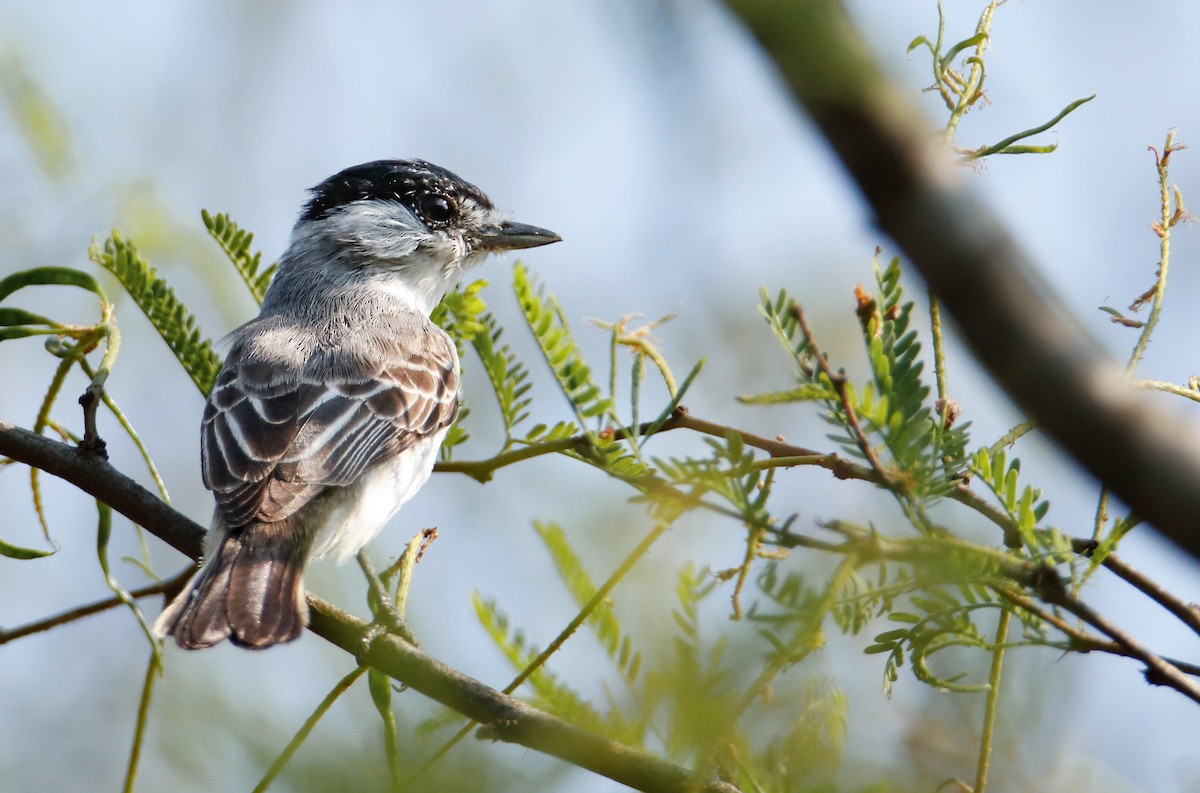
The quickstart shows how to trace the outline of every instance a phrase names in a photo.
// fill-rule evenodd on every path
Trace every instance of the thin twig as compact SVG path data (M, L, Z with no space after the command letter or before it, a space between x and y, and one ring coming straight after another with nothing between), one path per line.
M885 483L893 483L894 476L884 465L875 451L862 427L846 388L846 379L844 375L834 371L826 358L818 347L814 336L803 311L797 304L792 304L792 312L805 338L806 343L819 367L828 379L838 395L846 418L846 423L859 449L867 460L871 467Z
M360 665L342 678L322 700L301 726L255 787L252 793L264 793L303 743L316 725L329 709L370 667Z
M1158 583L1133 567L1113 553L1108 553L1100 564L1106 568L1167 610L1200 636L1200 606L1186 602L1169 592ZM1096 550L1098 543L1089 540L1075 539L1071 541L1073 548L1080 555L1089 556Z
M1135 380L1130 383L1135 387L1150 390L1157 390L1183 397L1195 401L1200 401L1200 392L1192 387L1179 385L1171 382L1152 380Z
M1173 688L1200 704L1200 685L1190 679L1177 667L1151 651L1082 601L1070 594L1056 575L1051 575L1051 570L1039 578L1035 591L1043 601L1066 610L1111 639L1132 657L1141 661L1148 667L1147 676L1148 681Z
M34 622L12 630L0 630L0 644L4 644L30 635L48 630L123 605L124 601L116 596L72 609L57 615ZM190 567L174 577L128 592L135 599L172 592L180 587L194 573L194 569Z
M1012 589L993 583L987 585L1014 605L1020 608L1039 620L1051 625L1068 637L1069 643L1064 649L1069 651L1082 653L1099 652L1140 661L1140 656L1114 641L1106 640L1080 629L1075 625L1063 619L1051 611L1038 606L1034 600ZM1186 675L1200 678L1200 665L1166 656L1157 656Z

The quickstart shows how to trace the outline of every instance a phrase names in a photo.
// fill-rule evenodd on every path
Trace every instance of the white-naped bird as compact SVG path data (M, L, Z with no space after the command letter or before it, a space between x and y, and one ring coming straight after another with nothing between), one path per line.
M445 169L420 160L381 160L348 168L313 188L257 317L229 334L230 352L209 397L202 421L202 473L217 502L202 567L160 616L154 629L187 650L208 647L227 639L238 646L260 649L298 638L309 620L302 575L309 560L331 552L341 561L358 552L428 479L444 436L459 412L459 363L454 343L428 316L466 271L493 252L534 247L561 240L548 230L507 220L482 191Z

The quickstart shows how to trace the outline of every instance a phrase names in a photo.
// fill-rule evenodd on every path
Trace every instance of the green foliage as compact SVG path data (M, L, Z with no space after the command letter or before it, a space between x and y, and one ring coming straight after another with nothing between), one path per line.
M9 115L41 171L52 179L61 180L70 175L77 166L76 146L63 114L51 97L37 82L29 72L23 59L16 50L11 48L14 42L5 42L6 51L0 55L0 101L7 105Z
M971 611L983 605L965 606L953 595L939 588L927 587L922 594L913 594L909 601L921 614L896 611L889 614L888 619L906 626L878 633L874 638L874 643L864 649L867 654L888 653L884 682L884 689L889 695L907 656L915 676L923 682L935 687L962 693L986 690L986 684L968 685L958 683L966 674L961 672L945 677L939 677L930 671L928 663L931 657L940 651L959 646L986 646L971 618Z
M468 425L480 417L464 408L442 447L442 468L487 481L495 470L545 454L558 454L630 486L631 500L644 507L655 527L598 587L570 532L554 521L534 523L577 615L542 651L491 599L475 595L476 614L487 635L519 675L514 683L534 704L595 732L689 762L699 778L720 775L751 791L834 790L846 740L847 696L825 679L808 680L802 687L780 685L781 677L824 647L828 623L849 635L874 635L864 652L883 656L884 687L889 692L903 671L937 689L967 693L995 686L998 676L980 684L973 663L1020 644L1076 649L1089 645L1057 612L1071 612L1068 596L1036 581L1060 582L1059 571L1077 561L1071 541L1045 522L1049 505L1004 448L1021 433L967 456L968 427L948 398L936 399L926 374L944 371L935 301L925 345L895 258L884 267L874 261L874 288L855 290L867 375L854 381L827 359L799 304L786 291L762 292L760 311L791 361L791 383L741 401L763 406L811 402L831 428L832 452L814 451L694 417L680 406L703 362L678 384L649 331L661 321L631 331L626 320L602 325L611 331L609 372L588 361L559 300L519 264L512 284L523 319L566 405L535 399L534 372L483 297L481 280L449 294L433 315L471 367L477 359L496 400L504 440L492 457L466 462L450 459L469 441ZM101 299L101 319L93 325L74 324L0 304L0 341L43 335L58 362L33 427L78 439L49 416L68 374L76 365L135 440L132 426L102 388L119 346L113 311L93 277L67 268L41 268L0 279L0 302L27 285L62 285L89 289ZM689 560L680 571L653 569L659 580L677 580L673 625L645 637L623 609L655 607L649 597L632 604L617 587L662 533L685 534L695 513L706 513L745 537L739 565L716 573ZM114 274L204 393L222 365L185 303L118 231L89 255ZM878 528L831 519L809 531L771 501L794 467L815 465L895 499L902 509ZM921 36L912 43L932 55L935 86L950 112L946 141L964 114L982 99L993 1L972 34L953 44ZM381 720L392 786L402 783L400 743L390 682L360 666L342 680L305 724L263 782L272 780L334 701L364 674ZM253 235L223 214L202 213L204 224L259 304L275 271L253 247ZM590 696L556 655L585 623L608 660L617 689ZM1054 125L1089 99L1080 99L1045 124L961 154L970 161L994 154L1052 150L1019 142ZM148 633L148 624L109 566L110 509L100 503L97 549L104 578ZM962 539L967 509L1004 532L1004 547ZM1138 521L1129 516L1105 533L1099 520L1094 567ZM647 363L657 369L668 392L667 404L642 405ZM1000 614L1023 622L1024 640L1009 642L1004 627L990 638L986 620ZM666 430L680 442L656 457L644 447ZM47 554L0 542L0 555L23 560ZM729 589L732 621L709 619ZM1177 189L1175 218L1156 227L1162 238L1186 213ZM629 414L618 408L618 383L629 382ZM105 359L97 368L86 357L103 346ZM1159 163L1164 186L1171 138ZM158 663L156 643L144 703ZM621 350L633 355L625 381ZM35 470L32 491L41 514Z
M737 433L731 431L721 440L705 437L702 442L708 447L709 455L662 459L654 458L655 467L676 487L686 490L693 501L712 494L731 507L746 525L762 527L770 522L767 501L770 495L770 488L764 486L768 474L758 466L755 451L747 446Z
M92 292L103 302L107 304L107 299L98 282L89 274L69 268L61 267L40 267L11 274L0 280L0 301L4 300L21 288L32 286L72 286Z
M766 563L757 583L766 600L757 602L751 608L748 617L754 623L760 626L759 635L771 647L765 656L769 667L781 670L788 668L825 644L824 621L831 611L836 610L838 603L830 598L841 579L852 572L847 566L834 575L824 591L810 587L801 574L791 570L782 576L778 559ZM776 608L767 611L768 603Z
M856 385L816 356L815 340L808 336L799 306L783 290L773 300L764 289L760 309L769 326L791 356L798 385L789 390L741 398L744 402L767 405L798 401L818 401L824 404L823 418L835 428L830 436L846 453L880 467L878 472L906 504L918 528L928 529L920 515L932 502L952 489L963 466L969 425L942 421L940 406L931 403L929 387L923 383L924 361L917 331L910 327L914 303L904 301L899 260L894 258L886 268L875 267L877 295L859 291L857 312L871 374L870 380Z
M487 306L481 295L482 290L487 287L488 281L481 279L477 279L465 287L455 289L448 293L441 303L431 312L431 320L449 334L456 343L460 357L465 353L464 345L471 343L478 335L487 329L482 318L487 311Z
M203 394L208 394L222 366L222 361L213 348L211 341L203 335L194 316L169 285L142 257L133 243L124 239L120 232L115 229L102 246L94 243L89 247L89 257L116 277L178 359L185 371Z
M585 568L582 561L571 546L568 538L561 526L555 523L535 522L534 527L551 554L560 579L569 591L576 604L581 608L586 608L598 593ZM642 661L642 654L634 650L631 637L624 632L610 603L601 601L588 614L588 621L612 662L628 684L634 685L640 672Z
M767 793L792 793L796 791L833 790L836 774L842 763L848 728L848 696L830 681L825 679L813 679L805 685L802 705L791 729L771 742L757 759L756 765L761 772L753 776L757 789Z
M579 726L613 737L617 740L635 745L641 743L644 726L627 720L619 709L614 708L604 714L587 701L544 665L534 666L534 662L541 654L541 650L531 644L523 631L511 629L507 618L494 602L475 594L473 600L477 616L485 630L513 667L520 672L533 668L527 679L533 690L534 704Z
M666 712L667 722L664 739L669 752L676 757L707 756L735 735L740 698L734 671L726 657L730 638L723 634L710 643L705 641L699 614L701 605L716 589L717 580L688 563L679 573L676 589L679 607L671 613L678 632L673 638L674 662L649 674L647 700Z
M1032 486L1020 484L1020 460L1016 458L1009 460L1003 448L996 450L984 448L977 451L973 458L971 469L991 491L1012 522L1005 540L1010 547L1022 545L1035 556L1070 553L1070 545L1056 529L1038 529L1049 509L1050 503L1042 498L1042 491Z
M514 289L524 318L556 380L576 416L579 426L585 427L589 420L608 416L613 408L612 398L603 395L592 377L591 367L587 364L571 331L564 312L557 299L533 280L524 266L519 264L514 269Z
M487 281L477 280L464 289L451 292L435 311L433 317L460 345L460 356L463 344L470 344L484 368L496 399L506 438L500 451L509 450L516 440L514 433L517 426L528 418L528 408L532 400L528 393L530 389L528 369L520 362L510 346L500 341L503 332L495 316L490 312L479 293L487 285Z
M463 358L465 345L473 342L478 335L486 330L481 318L488 308L480 293L488 284L480 278L464 288L452 290L431 314L431 320L449 334L456 344L460 360ZM466 428L470 409L463 404L456 422L447 433L439 453L441 460L452 460L455 448L466 442L471 437Z
M0 556L18 560L26 560L40 558L52 555L58 549L50 550L32 549L19 546L6 542L0 538Z
M514 429L529 417L528 408L532 402L528 369L519 361L509 345L500 343L502 331L494 315L488 313L481 316L482 330L472 340L473 347L483 365L496 398L505 432L505 441L502 451L511 447L515 441Z
M262 253L252 250L254 234L244 230L225 213L219 213L213 217L207 210L202 210L201 214L203 222L209 234L218 244L234 266L257 303L261 306L270 283L278 267L278 262L262 269Z

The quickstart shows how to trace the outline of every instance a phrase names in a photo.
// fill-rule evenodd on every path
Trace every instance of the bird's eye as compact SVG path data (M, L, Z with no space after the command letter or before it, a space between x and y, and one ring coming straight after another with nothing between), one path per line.
M423 216L427 221L438 222L448 222L454 216L455 208L453 202L447 196L432 194L420 198L420 210Z

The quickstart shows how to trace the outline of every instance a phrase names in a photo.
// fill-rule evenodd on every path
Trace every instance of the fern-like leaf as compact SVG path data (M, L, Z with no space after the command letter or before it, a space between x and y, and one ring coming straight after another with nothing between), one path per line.
M278 262L265 268L261 268L262 253L251 250L254 234L241 228L226 213L211 214L206 210L202 210L202 220L209 234L218 244L234 266L259 305L263 302L270 283L278 267Z
M575 724L631 745L641 745L644 734L644 723L626 720L617 710L607 715L600 712L544 665L529 674L528 681L534 691L537 704L550 712ZM524 672L540 654L538 648L531 646L522 631L511 629L508 619L494 602L475 594L473 598L477 616L485 630L516 670Z
M1020 460L1016 458L1009 460L1004 448L994 452L982 447L972 458L972 470L993 493L1000 505L1011 519L1018 537L1006 537L1007 544L1015 548L1018 544L1017 540L1036 556L1051 554L1069 554L1072 545L1053 527L1040 527L1050 507L1050 503L1042 497L1042 491L1030 485L1023 485L1020 481Z
M185 370L203 394L207 395L222 367L222 361L213 348L211 341L202 334L194 316L176 296L172 288L140 254L133 243L124 239L119 230L114 230L102 247L94 242L89 248L89 258L114 275L143 312L178 359Z
M473 342L476 336L488 330L480 318L487 310L487 306L481 295L482 290L489 284L486 280L477 279L465 287L451 290L434 309L430 319L449 334L458 343L460 358L465 351L464 345Z
M528 417L528 407L532 400L528 393L531 387L528 369L519 361L508 344L500 344L502 331L493 315L489 312L479 317L484 329L474 337L472 344L484 367L495 395L504 425L506 437L504 450L508 449L514 441L513 429Z
M533 281L526 268L518 264L514 276L514 290L527 323L535 338L561 389L571 405L581 426L586 426L588 420L611 413L613 406L611 398L604 396L593 380L591 368L586 362L566 320L565 313L555 297Z
M560 578L567 587L576 603L581 608L593 599L597 591L580 559L571 546L564 531L558 524L535 522L535 529L551 554ZM640 670L642 658L640 653L634 650L631 637L624 632L611 606L601 602L588 616L588 621L611 659L626 680L632 685Z

